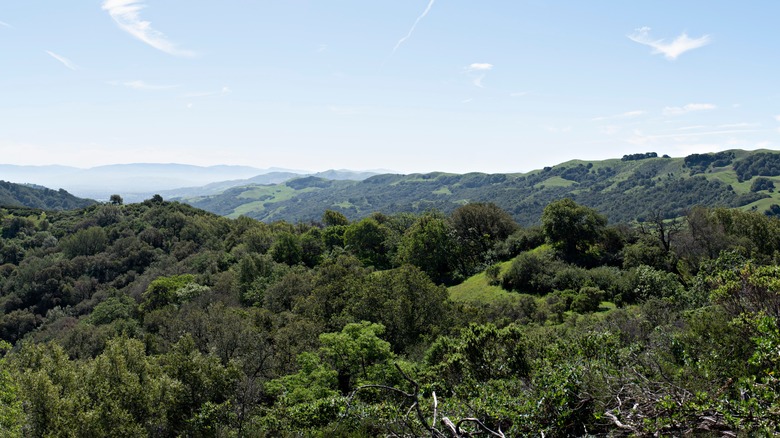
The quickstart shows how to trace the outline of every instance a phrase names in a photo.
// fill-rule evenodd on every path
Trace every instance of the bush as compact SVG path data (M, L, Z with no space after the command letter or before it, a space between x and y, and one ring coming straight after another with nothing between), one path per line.
M507 272L502 276L501 281L502 287L507 290L511 290L534 293L546 293L552 291L556 272L566 264L556 259L552 251L548 249L522 253L515 258Z
M584 313L594 312L598 310L601 302L604 298L605 292L595 287L583 287L573 299L570 308L574 312L583 314Z
M490 266L485 270L485 274L487 281L490 286L498 286L501 282L500 273L501 269L500 265L496 264Z

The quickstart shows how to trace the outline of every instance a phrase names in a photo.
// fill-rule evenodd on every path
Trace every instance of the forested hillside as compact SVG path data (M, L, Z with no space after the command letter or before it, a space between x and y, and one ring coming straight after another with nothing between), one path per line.
M363 218L377 210L389 214L407 212L419 214L433 208L448 213L467 202L493 202L511 214L518 223L525 225L537 224L544 207L554 200L566 197L597 210L614 222L628 222L638 218L652 217L661 213L667 218L679 217L693 205L736 207L764 212L780 202L779 195L774 192L774 182L780 182L780 152L735 150L710 154L696 154L681 158L660 157L654 153L628 155L620 159L588 162L572 161L525 174L454 174L438 173L403 175L379 175L360 181L335 181L309 177L275 185L253 185L232 188L220 194L181 199L191 205L230 217L245 215L268 222L276 220L308 221L317 219L324 208L339 211L352 220ZM767 180L766 186L754 182Z
M247 436L533 436L737 434L780 434L780 305L780 221L763 213L722 208L688 207L684 215L662 211L633 225L613 223L597 211L565 197L542 206L539 226L520 226L507 211L492 203L469 203L445 212L429 208L423 213L374 213L355 221L336 210L323 210L314 222L262 222L246 217L229 219L157 196L137 204L104 204L63 212L15 208L0 211L0 436L242 437ZM526 176L542 183L565 173L553 169ZM660 157L631 163L664 163Z
M0 206L11 206L37 208L49 210L68 210L86 207L96 203L92 200L79 198L62 189L58 190L53 190L43 187L37 186L16 184L0 180Z

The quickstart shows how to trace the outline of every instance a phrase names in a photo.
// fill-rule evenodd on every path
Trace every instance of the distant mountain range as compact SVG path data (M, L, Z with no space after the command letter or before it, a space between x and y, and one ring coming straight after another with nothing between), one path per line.
M62 188L77 196L105 201L113 194L119 194L128 202L137 202L148 198L154 194L160 194L164 196L192 196L196 194L213 194L237 185L278 183L312 173L307 171L276 168L261 169L247 166L217 165L208 167L178 164L136 163L109 165L83 169L73 167L53 165L47 166L24 166L0 164L0 180L22 184L35 184L56 189ZM332 170L315 175L331 179L363 179L378 172L357 172L345 170Z

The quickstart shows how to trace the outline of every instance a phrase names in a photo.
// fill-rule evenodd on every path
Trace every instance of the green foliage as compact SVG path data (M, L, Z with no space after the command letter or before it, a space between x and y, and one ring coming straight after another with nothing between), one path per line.
M574 260L580 258L601 235L607 222L605 217L598 214L595 210L579 205L567 198L550 203L544 210L541 218L543 231L548 242L567 259Z
M780 322L780 266L755 266L749 262L736 269L716 272L710 280L715 288L712 293L711 299L722 306L735 317L744 314L756 314L763 313Z
M734 169L740 182L749 180L754 176L780 176L780 155L768 152L763 152L754 154L736 162L734 165Z
M460 252L460 248L457 242L455 231L447 220L439 214L429 213L420 217L404 235L398 250L398 256L401 261L415 266L425 271L435 283L446 283L451 280L458 264Z
M60 241L60 246L65 255L72 258L78 256L87 256L94 255L104 250L107 244L107 237L104 229L100 227L89 227L89 228L77 231L76 233Z
M382 324L386 331L385 339L391 344L394 352L398 353L406 351L418 345L439 332L449 316L449 303L446 289L442 286L436 286L421 270L409 265L405 265L396 269L375 273L370 278L370 282L362 288L356 290L345 307L345 313L350 314L350 319L358 321L365 320Z
M730 182L738 179L734 167L743 160L754 155L768 153L777 156L775 152L726 151L714 154L705 154L706 162L700 169L689 159L692 168L686 167L686 160L682 158L661 159L655 158L622 161L617 159L591 162L568 162L523 174L502 174L490 175L475 173L460 175L440 173L401 175L377 175L362 181L333 181L327 186L302 184L297 191L287 185L267 186L261 192L254 186L230 189L219 195L188 199L193 205L221 214L245 214L264 221L285 220L293 222L306 222L322 220L324 208L336 209L351 221L358 221L378 211L391 215L403 212L421 214L432 209L448 214L463 206L464 199L474 203L493 203L512 215L513 219L524 226L537 225L543 208L551 202L568 197L607 216L611 223L628 223L651 212L662 211L666 218L680 217L694 205L740 207L766 197L766 193L747 193ZM566 185L550 183L565 181Z
M276 263L283 263L289 265L294 265L299 263L302 261L303 253L300 238L295 234L288 232L281 232L276 238L270 249L270 253Z
M94 325L107 324L117 320L129 320L134 316L136 305L135 301L127 295L121 295L120 296L110 297L98 304L92 311L84 321Z
M605 297L605 293L601 290L595 287L582 287L577 295L575 295L570 306L571 310L578 313L583 313L594 312L598 310L601 303Z
M722 167L731 164L735 156L734 152L727 151L708 154L692 154L684 158L684 165L691 169L691 174L706 172L711 167Z
M550 250L541 249L536 251L531 251L522 253L515 258L507 271L502 277L501 282L503 289L534 293L543 293L552 291L554 278L556 271L564 266L562 262L555 260L554 253Z
M674 300L679 300L683 291L683 286L679 283L678 279L674 274L661 271L645 265L642 265L631 270L627 280L628 282L628 288L619 299L621 303L633 303L645 301L652 298L666 298Z
M501 329L491 324L480 325L472 324L461 330L457 337L439 337L426 353L425 360L432 373L440 379L446 392L457 391L475 392L480 384L491 380L526 377L530 369L526 356L523 330L518 326L513 324Z
M344 243L361 261L365 266L372 266L378 269L384 269L389 267L390 258L389 249L387 243L390 232L387 227L379 223L374 218L367 218L347 226L344 235Z
M429 435L435 392L438 418L473 419L508 436L653 435L694 435L711 431L773 434L778 430L778 336L780 226L774 217L727 209L694 208L683 220L669 220L679 209L660 210L632 226L605 227L594 211L577 203L591 195L585 185L601 181L631 205L645 188L687 184L717 198L719 185L666 175L680 170L681 160L647 159L604 163L574 163L523 176L430 174L408 179L390 175L366 183L377 189L370 197L354 197L322 228L318 223L261 223L246 217L230 220L160 199L122 206L105 204L74 212L1 211L4 235L0 243L0 335L14 346L0 345L0 436L328 436ZM573 226L600 232L575 234L567 255L566 235L553 239L543 226L495 233L490 220L509 225L505 212L468 194L535 187L537 204L510 204L512 214L540 214L550 190L539 188L551 177L580 189L574 200L554 204ZM419 194L416 214L373 214L350 224L344 221L385 195L384 183ZM449 217L435 211L425 195L436 184L446 186L435 198L451 193L476 201ZM439 282L455 282L469 271L487 269L450 289L454 303ZM316 179L294 183L313 194L326 190ZM461 431L478 432L479 424L464 420ZM731 170L721 167L704 175L720 178ZM454 218L468 225L457 231Z
M755 179L751 185L750 190L752 192L756 192L760 191L765 190L772 192L775 188L774 182L767 178L760 177Z
M396 356L392 353L390 344L378 337L384 333L384 326L363 321L364 322L347 324L340 333L325 333L320 335L319 340L323 346L320 350L320 355L337 373L338 385L341 392L345 395L352 391L356 385L367 382L384 381L389 368L389 362Z
M344 226L349 225L349 220L342 213L332 210L327 210L323 213L322 220L323 224L327 227L338 226Z
M169 304L176 304L193 295L192 291L184 290L185 287L194 282L194 276L190 274L185 274L166 277L160 277L151 282L147 289L143 292L140 308L141 312L149 312L160 308Z
M79 198L62 189L54 190L38 186L16 184L4 181L0 181L0 205L9 206L20 206L32 208L51 210L69 210L87 207L97 203L93 200Z
M22 405L19 396L19 388L8 368L6 355L12 346L4 341L0 341L0 435L11 438L22 437Z
M469 203L454 210L451 215L451 222L465 257L473 264L477 264L483 262L488 253L498 242L502 242L519 228L512 217L505 211L493 203Z

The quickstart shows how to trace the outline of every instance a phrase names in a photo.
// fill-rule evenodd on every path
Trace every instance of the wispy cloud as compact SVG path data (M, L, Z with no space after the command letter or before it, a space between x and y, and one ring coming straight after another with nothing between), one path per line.
M775 118L776 121L780 122L780 115L776 115Z
M647 112L640 110L633 110L635 111L630 111L618 114L608 116L604 116L593 118L592 121L601 121L619 119L623 119L634 118L645 114Z
M674 60L685 52L705 46L711 42L711 38L708 34L698 38L691 38L685 33L683 33L672 41L667 43L665 39L653 40L648 33L652 29L648 27L637 28L633 34L626 36L631 40L640 44L646 45L654 49L653 54L663 54L668 60Z
M674 116L681 115L693 112L702 111L713 110L717 108L717 106L712 104L691 103L681 107L665 107L663 110L663 115L668 116Z
M120 28L134 37L159 50L172 55L190 57L196 54L192 51L179 49L177 45L168 40L164 34L152 28L150 22L142 20L139 13L146 6L142 0L105 0L102 5L102 9L107 11Z
M466 67L465 67L464 71L469 74L476 74L472 81L474 85L480 88L484 88L482 82L485 77L487 72L493 69L494 65L489 63L473 63Z
M430 0L426 8L421 15L419 15L412 26L409 30L407 34L398 41L392 51L391 57L405 41L411 37L420 21L427 16L434 4L436 0Z
M78 68L75 64L68 59L62 56L50 51L46 50L45 52L53 58L60 62L61 63L67 68L76 71Z
M479 71L488 71L493 69L494 65L489 63L473 63L466 67L466 71L470 72Z
M762 124L758 123L740 122L742 123L737 123L723 124L718 126L718 128L726 129L737 128L756 128L762 126L760 125Z
M181 85L160 85L150 84L140 80L135 80L133 81L125 81L127 82L113 81L109 82L109 84L117 86L123 86L129 88L138 90L153 91L167 90L179 87Z
M0 26L3 27L9 28L13 28L14 27L4 21L0 21Z

